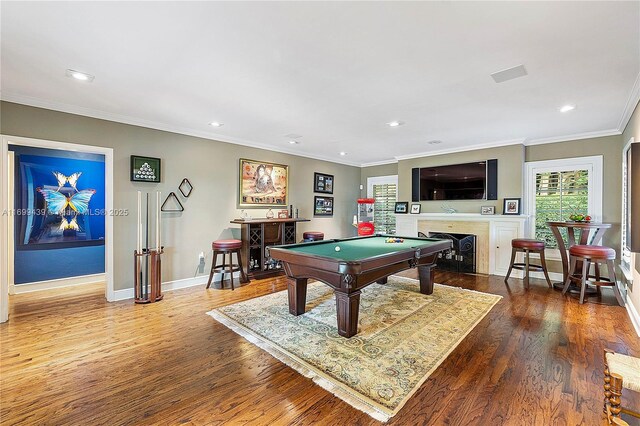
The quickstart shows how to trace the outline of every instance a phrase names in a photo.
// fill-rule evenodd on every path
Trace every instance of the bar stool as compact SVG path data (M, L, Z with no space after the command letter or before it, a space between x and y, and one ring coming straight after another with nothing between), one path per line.
M316 231L307 231L303 233L303 238L304 242L319 241L323 240L324 238L324 233Z
M213 256L212 261L212 265L206 289L208 289L213 281L214 273L218 272L222 272L221 289L224 289L224 277L225 273L229 273L231 276L231 289L234 290L234 284L233 273L239 271L241 275L241 283L245 283L249 282L244 270L242 263L241 255L242 241L234 239L229 239L225 240L217 240L212 243ZM216 264L218 254L222 254L222 264ZM233 264L232 256L234 252L237 257L237 264ZM225 256L227 253L229 257L229 262L225 264Z
M525 272L524 282L525 288L529 288L529 271L543 271L549 287L552 288L552 284L548 275L544 252L545 248L545 243L543 241L532 239L512 239L512 254L509 268L504 281L506 283L513 269L524 270ZM530 261L530 253L539 253L541 265L531 264ZM524 252L525 262L523 263L515 263L515 257L518 252Z
M591 281L589 283L597 286L599 294L601 286L613 287L615 297L620 306L625 306L616 284L617 280L616 278L614 261L616 257L616 251L609 247L593 245L575 245L569 248L570 262L569 273L563 289L563 295L567 292L572 280L579 281L581 285L580 298L580 305L584 302L586 286L588 282L588 278L592 277L597 280ZM596 270L596 276L589 276L589 270L591 262L598 266L601 264L607 264L608 278L601 278L598 267ZM580 267L578 261L582 261L582 272L579 271Z

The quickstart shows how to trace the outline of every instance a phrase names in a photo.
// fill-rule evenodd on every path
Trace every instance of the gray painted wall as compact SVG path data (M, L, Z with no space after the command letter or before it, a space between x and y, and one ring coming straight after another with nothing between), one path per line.
M211 240L238 234L227 221L239 216L237 190L238 158L248 158L290 165L290 200L300 211L301 216L311 218L313 222L300 224L300 230L321 230L330 238L355 235L350 221L356 209L355 198L366 195L367 177L399 174L399 200L411 200L411 168L469 162L497 158L499 172L498 201L422 202L422 212L440 212L442 204L449 204L461 212L479 212L481 205L494 205L499 214L502 210L502 198L523 196L523 162L581 156L604 155L604 220L615 224L603 242L618 250L620 245L621 187L620 165L623 142L633 135L640 140L640 118L637 110L623 135L525 147L517 145L403 160L395 164L359 168L150 129L3 102L0 111L0 132L4 134L108 147L114 147L115 207L135 210L136 190L174 192L182 178L189 177L195 188L193 195L184 202L186 211L181 214L164 214L164 235L167 252L163 264L163 280L167 281L193 277L196 268L198 252L202 251L209 254ZM131 253L135 244L135 218L130 216L125 218L115 218L115 275L116 289L132 287ZM335 175L335 214L333 218L312 218L313 195L312 190L314 170ZM163 183L156 185L129 182L129 157L132 153L163 158ZM264 216L266 210L251 210L252 216ZM360 193L359 184L365 187Z
M442 212L442 205L449 205L462 213L479 213L481 206L495 206L497 214L502 212L502 199L506 197L522 197L523 189L523 177L524 150L522 145L513 145L504 147L483 149L463 152L432 156L398 161L399 201L411 201L411 176L412 168L458 164L494 159L498 159L498 201L479 200L449 201L424 201L420 202L422 212Z
M361 184L363 187L361 194L362 198L367 196L367 178L372 177L381 176L398 175L398 163L393 163L391 164L379 165L380 166L363 167L361 170Z
M366 186L366 178L391 174L396 166L399 180L399 201L411 201L411 168L461 163L498 158L498 201L435 201L421 202L423 212L440 212L443 205L449 205L461 212L478 213L482 205L494 205L498 214L502 212L502 198L507 197L523 197L524 162L597 155L602 155L604 164L603 177L603 220L612 223L614 227L606 233L603 243L619 251L620 246L621 190L621 178L620 167L622 159L621 153L623 137L619 136L604 137L530 146L525 148L521 145L517 145L432 156L400 161L396 164L363 168L361 172L361 183ZM560 262L549 262L550 270L558 272L561 268ZM640 140L640 119L634 118L637 122L635 130L636 138ZM624 138L625 142L632 135L629 129L629 136ZM635 118L639 115L636 110Z
M620 230L622 181L621 175L622 153L621 135L605 137L530 146L526 147L526 161L538 161L577 157L603 155L603 221L613 224L612 228L608 230L602 243L619 251L621 240Z
M187 177L195 188L191 196L183 202L186 211L179 213L163 213L163 238L167 253L163 258L163 282L194 277L198 261L198 253L204 251L207 256L206 271L210 267L211 243L214 239L239 236L239 229L228 222L240 216L238 206L238 159L245 158L287 164L290 172L290 203L299 208L301 217L310 218L312 222L300 224L299 230L322 230L328 238L352 236L356 233L351 223L359 194L360 168L209 140L11 103L2 102L0 106L0 133L9 135L114 148L114 208L130 210L129 217L114 217L114 278L116 290L133 287L133 266L132 255L136 242L136 194L138 190L149 192L159 190L166 196L171 190L179 194L177 187L183 178ZM316 171L335 175L335 210L333 218L313 218L313 173ZM130 154L144 155L162 158L162 180L160 184L134 183L129 180ZM249 210L253 217L265 217L266 209Z

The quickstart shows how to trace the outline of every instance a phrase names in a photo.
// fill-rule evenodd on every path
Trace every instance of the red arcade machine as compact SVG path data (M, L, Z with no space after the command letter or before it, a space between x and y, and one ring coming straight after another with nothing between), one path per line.
M357 225L358 231L358 236L366 236L375 234L375 229L373 221L374 219L374 208L375 198L361 198L357 200L358 208L357 222L353 225Z

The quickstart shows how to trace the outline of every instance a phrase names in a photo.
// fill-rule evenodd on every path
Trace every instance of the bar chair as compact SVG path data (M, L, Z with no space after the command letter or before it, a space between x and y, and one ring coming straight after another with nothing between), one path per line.
M580 297L580 304L584 304L585 291L588 284L596 285L600 294L600 286L613 287L615 297L620 306L624 306L624 303L617 287L617 278L616 278L614 261L616 257L616 251L609 247L593 245L575 245L569 248L570 262L569 272L563 290L563 295L567 292L570 286L572 280L579 281L581 286ZM593 277L588 275L591 262L596 265L596 272L595 281L588 281L589 277ZM606 264L608 272L608 278L601 278L599 265ZM580 268L579 261L582 261L582 270L579 274Z
M324 233L316 231L307 231L303 233L303 238L304 242L319 241L323 240L324 238Z
M543 272L549 287L552 288L552 284L549 277L544 253L545 249L545 242L540 240L530 239L521 239L512 239L512 254L509 268L504 280L506 284L513 269L524 270L525 272L524 283L525 288L529 289L529 272L532 271ZM540 257L540 265L530 263L530 253L537 253ZM523 252L525 262L515 262L515 259L518 252Z
M224 289L224 281L225 273L230 273L231 289L234 290L234 282L233 273L239 271L241 275L241 283L246 283L250 282L245 273L242 263L241 249L242 247L242 241L235 239L227 239L225 240L217 240L212 243L213 256L212 261L212 265L206 289L210 287L215 273L218 272L222 273L221 284L220 282L221 289ZM222 264L216 264L218 255L222 255ZM235 253L237 258L237 263L233 264L232 254ZM227 264L225 260L227 253L229 259Z

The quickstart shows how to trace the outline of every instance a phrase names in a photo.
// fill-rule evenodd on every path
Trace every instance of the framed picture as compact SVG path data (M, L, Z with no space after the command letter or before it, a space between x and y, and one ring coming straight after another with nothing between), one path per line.
M503 213L505 215L519 215L521 211L521 198L504 198Z
M394 208L395 213L405 214L408 213L409 207L409 203L407 202L396 202L395 205L395 210Z
M333 216L334 201L334 197L314 196L314 216Z
M481 209L481 214L484 215L494 215L495 213L495 207L493 206L482 206Z
M421 204L412 204L410 213L413 214L419 214L421 211Z
M239 207L276 207L280 206L285 207L288 203L288 166L284 165L252 160L246 159L240 159L239 168Z
M277 217L280 219L285 219L289 217L288 210L284 209L286 210L282 210L278 211L278 213Z
M334 179L333 175L324 174L316 172L314 174L314 192L320 193L324 193L333 194Z
M138 156L136 155L131 155L130 165L131 163L130 171L131 173L130 180L137 182L146 182L157 183L161 182L161 159L159 158Z

